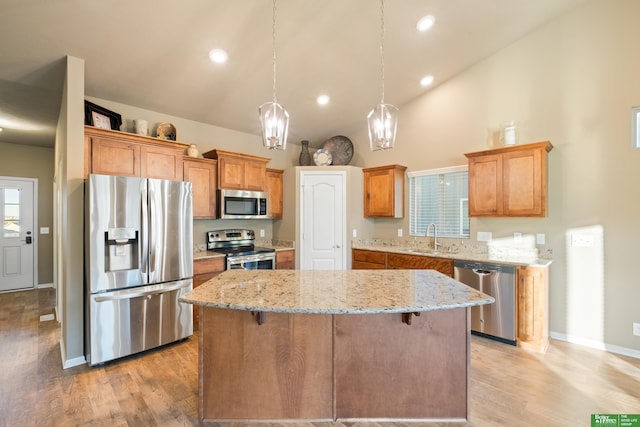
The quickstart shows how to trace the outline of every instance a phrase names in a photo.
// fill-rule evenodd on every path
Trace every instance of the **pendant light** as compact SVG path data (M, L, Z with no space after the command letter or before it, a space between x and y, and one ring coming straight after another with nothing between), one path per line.
M367 117L370 143L371 150L374 151L393 148L395 143L398 119L398 108L390 104L384 104L384 37L385 27L384 0L380 0L381 8L381 29L380 46L381 68L381 100L380 104L370 111Z
M289 123L289 115L282 105L277 103L276 90L276 0L273 0L272 25L272 36L273 52L272 56L273 70L273 101L262 104L259 108L259 113L261 125L263 145L270 149L278 149L285 150Z

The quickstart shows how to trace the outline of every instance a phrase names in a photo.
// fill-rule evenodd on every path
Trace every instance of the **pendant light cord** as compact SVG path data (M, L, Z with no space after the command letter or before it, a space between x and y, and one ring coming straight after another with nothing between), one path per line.
M384 44L385 22L385 17L384 0L380 0L381 10L380 45L381 67L381 104L384 104L385 80L384 54Z
M272 48L273 54L272 58L273 64L273 101L275 105L277 103L276 92L276 0L273 0L272 23Z

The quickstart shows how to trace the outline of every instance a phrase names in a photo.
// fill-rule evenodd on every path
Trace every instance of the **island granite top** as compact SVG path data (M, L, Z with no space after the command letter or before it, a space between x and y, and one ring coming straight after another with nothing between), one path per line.
M481 305L495 302L493 298L434 270L228 270L206 282L181 298L180 301L202 306L251 311L293 313L327 314L408 313Z

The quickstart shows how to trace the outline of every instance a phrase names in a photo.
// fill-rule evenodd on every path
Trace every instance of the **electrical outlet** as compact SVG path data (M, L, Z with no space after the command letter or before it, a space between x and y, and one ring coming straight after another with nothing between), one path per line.
M400 228L398 229L397 230L397 236L399 237L403 237L403 230L404 229Z
M633 335L638 336L640 336L640 323L633 323Z
M513 236L514 242L515 243L521 243L522 241L522 234L519 232L514 232Z
M265 231L264 229L260 229L259 233L260 237L265 237Z
M355 238L357 237L357 229L353 228L355 229L352 229L352 237Z

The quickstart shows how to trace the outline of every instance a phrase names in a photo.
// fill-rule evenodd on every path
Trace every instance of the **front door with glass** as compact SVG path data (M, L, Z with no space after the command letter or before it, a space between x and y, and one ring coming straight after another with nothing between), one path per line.
M0 291L34 288L34 257L35 253L34 216L34 202L35 180L14 178L0 178L0 213L4 221L3 228L0 236Z

